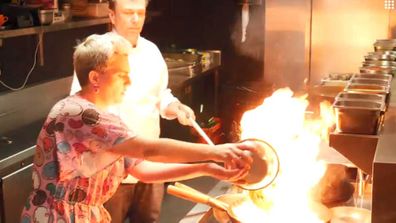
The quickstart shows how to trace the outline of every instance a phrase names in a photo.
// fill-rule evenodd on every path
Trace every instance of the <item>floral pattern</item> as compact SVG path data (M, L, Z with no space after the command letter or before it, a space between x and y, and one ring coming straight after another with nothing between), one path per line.
M37 141L32 177L34 190L30 195L26 203L21 216L21 223L33 222L38 223L78 223L85 222L89 223L110 222L111 218L102 204L109 199L115 192L122 179L126 176L125 168L135 165L140 161L128 158L128 162L124 162L125 158L106 151L110 147L134 136L127 128L118 117L98 109L93 104L75 94L62 100L53 107L44 124Z

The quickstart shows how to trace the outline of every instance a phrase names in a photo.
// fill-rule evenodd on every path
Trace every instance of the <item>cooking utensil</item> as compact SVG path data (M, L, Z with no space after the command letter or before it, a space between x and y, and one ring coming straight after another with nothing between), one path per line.
M194 128L205 141L210 145L215 145L212 141L203 130L195 120L190 117L189 119L191 123Z
M351 207L345 206L341 206L339 207L335 207L330 209L331 213L331 223L370 223L371 221L371 211L363 208Z
M279 158L275 150L271 145L264 141L259 139L246 139L241 142L250 143L253 145L257 152L252 152L253 164L252 162L251 168L245 178L237 182L233 182L238 186L248 190L256 190L264 188L270 185L274 181L277 176L279 172L279 168L280 164L279 162Z
M176 184L174 185L176 186L170 185L167 188L167 192L172 195L176 196L180 198L194 202L205 204L210 206L214 208L217 208L226 212L231 218L237 222L239 221L237 216L233 213L233 208L238 205L245 200L247 200L245 196L228 203L222 201L205 194L192 188L187 186L180 183Z

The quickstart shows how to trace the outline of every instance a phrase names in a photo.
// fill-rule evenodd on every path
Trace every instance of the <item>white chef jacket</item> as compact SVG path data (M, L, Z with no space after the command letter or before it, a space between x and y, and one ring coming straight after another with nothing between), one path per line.
M112 112L120 116L127 126L137 134L145 137L158 138L160 134L160 129L159 120L160 116L167 119L173 119L177 116L171 117L165 116L164 111L169 104L178 100L171 94L171 90L167 88L168 84L168 69L160 51L155 44L139 36L137 41L137 45L132 50L129 55L130 75L131 84L128 88L121 104L110 108ZM74 76L72 86L71 94L73 94L81 89L75 74ZM138 181L129 175L122 183L135 183Z

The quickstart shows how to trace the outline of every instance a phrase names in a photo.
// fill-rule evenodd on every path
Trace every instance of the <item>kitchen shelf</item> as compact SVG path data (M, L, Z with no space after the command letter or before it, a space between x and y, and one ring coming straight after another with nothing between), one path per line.
M96 25L109 24L111 20L107 17L105 18L75 18L74 17L72 21L65 22L61 22L49 25L43 26L39 26L24 28L10 30L6 30L0 31L0 39L10 38L15 37L28 35L32 35L50 32L54 32L64 30L92 26Z

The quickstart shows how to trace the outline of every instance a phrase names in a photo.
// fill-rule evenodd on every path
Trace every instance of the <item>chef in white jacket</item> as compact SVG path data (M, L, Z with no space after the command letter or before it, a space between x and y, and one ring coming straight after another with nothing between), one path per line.
M146 137L159 138L160 132L159 118L173 119L177 118L180 123L184 125L190 125L189 118L195 119L194 112L187 106L181 103L178 99L173 96L168 88L168 72L166 64L157 46L148 40L140 36L144 24L146 9L149 0L109 0L109 15L113 28L112 32L115 32L127 39L131 44L133 48L129 56L130 74L131 84L126 93L122 103L118 106L114 107L112 111L121 117L125 123L139 135ZM164 188L163 184L147 184L139 182L131 176L128 176L120 186L115 194L105 205L112 217L112 223L123 223L128 216L131 223L148 223L159 222L159 215L164 192ZM77 78L73 78L72 93L74 93L80 89Z

